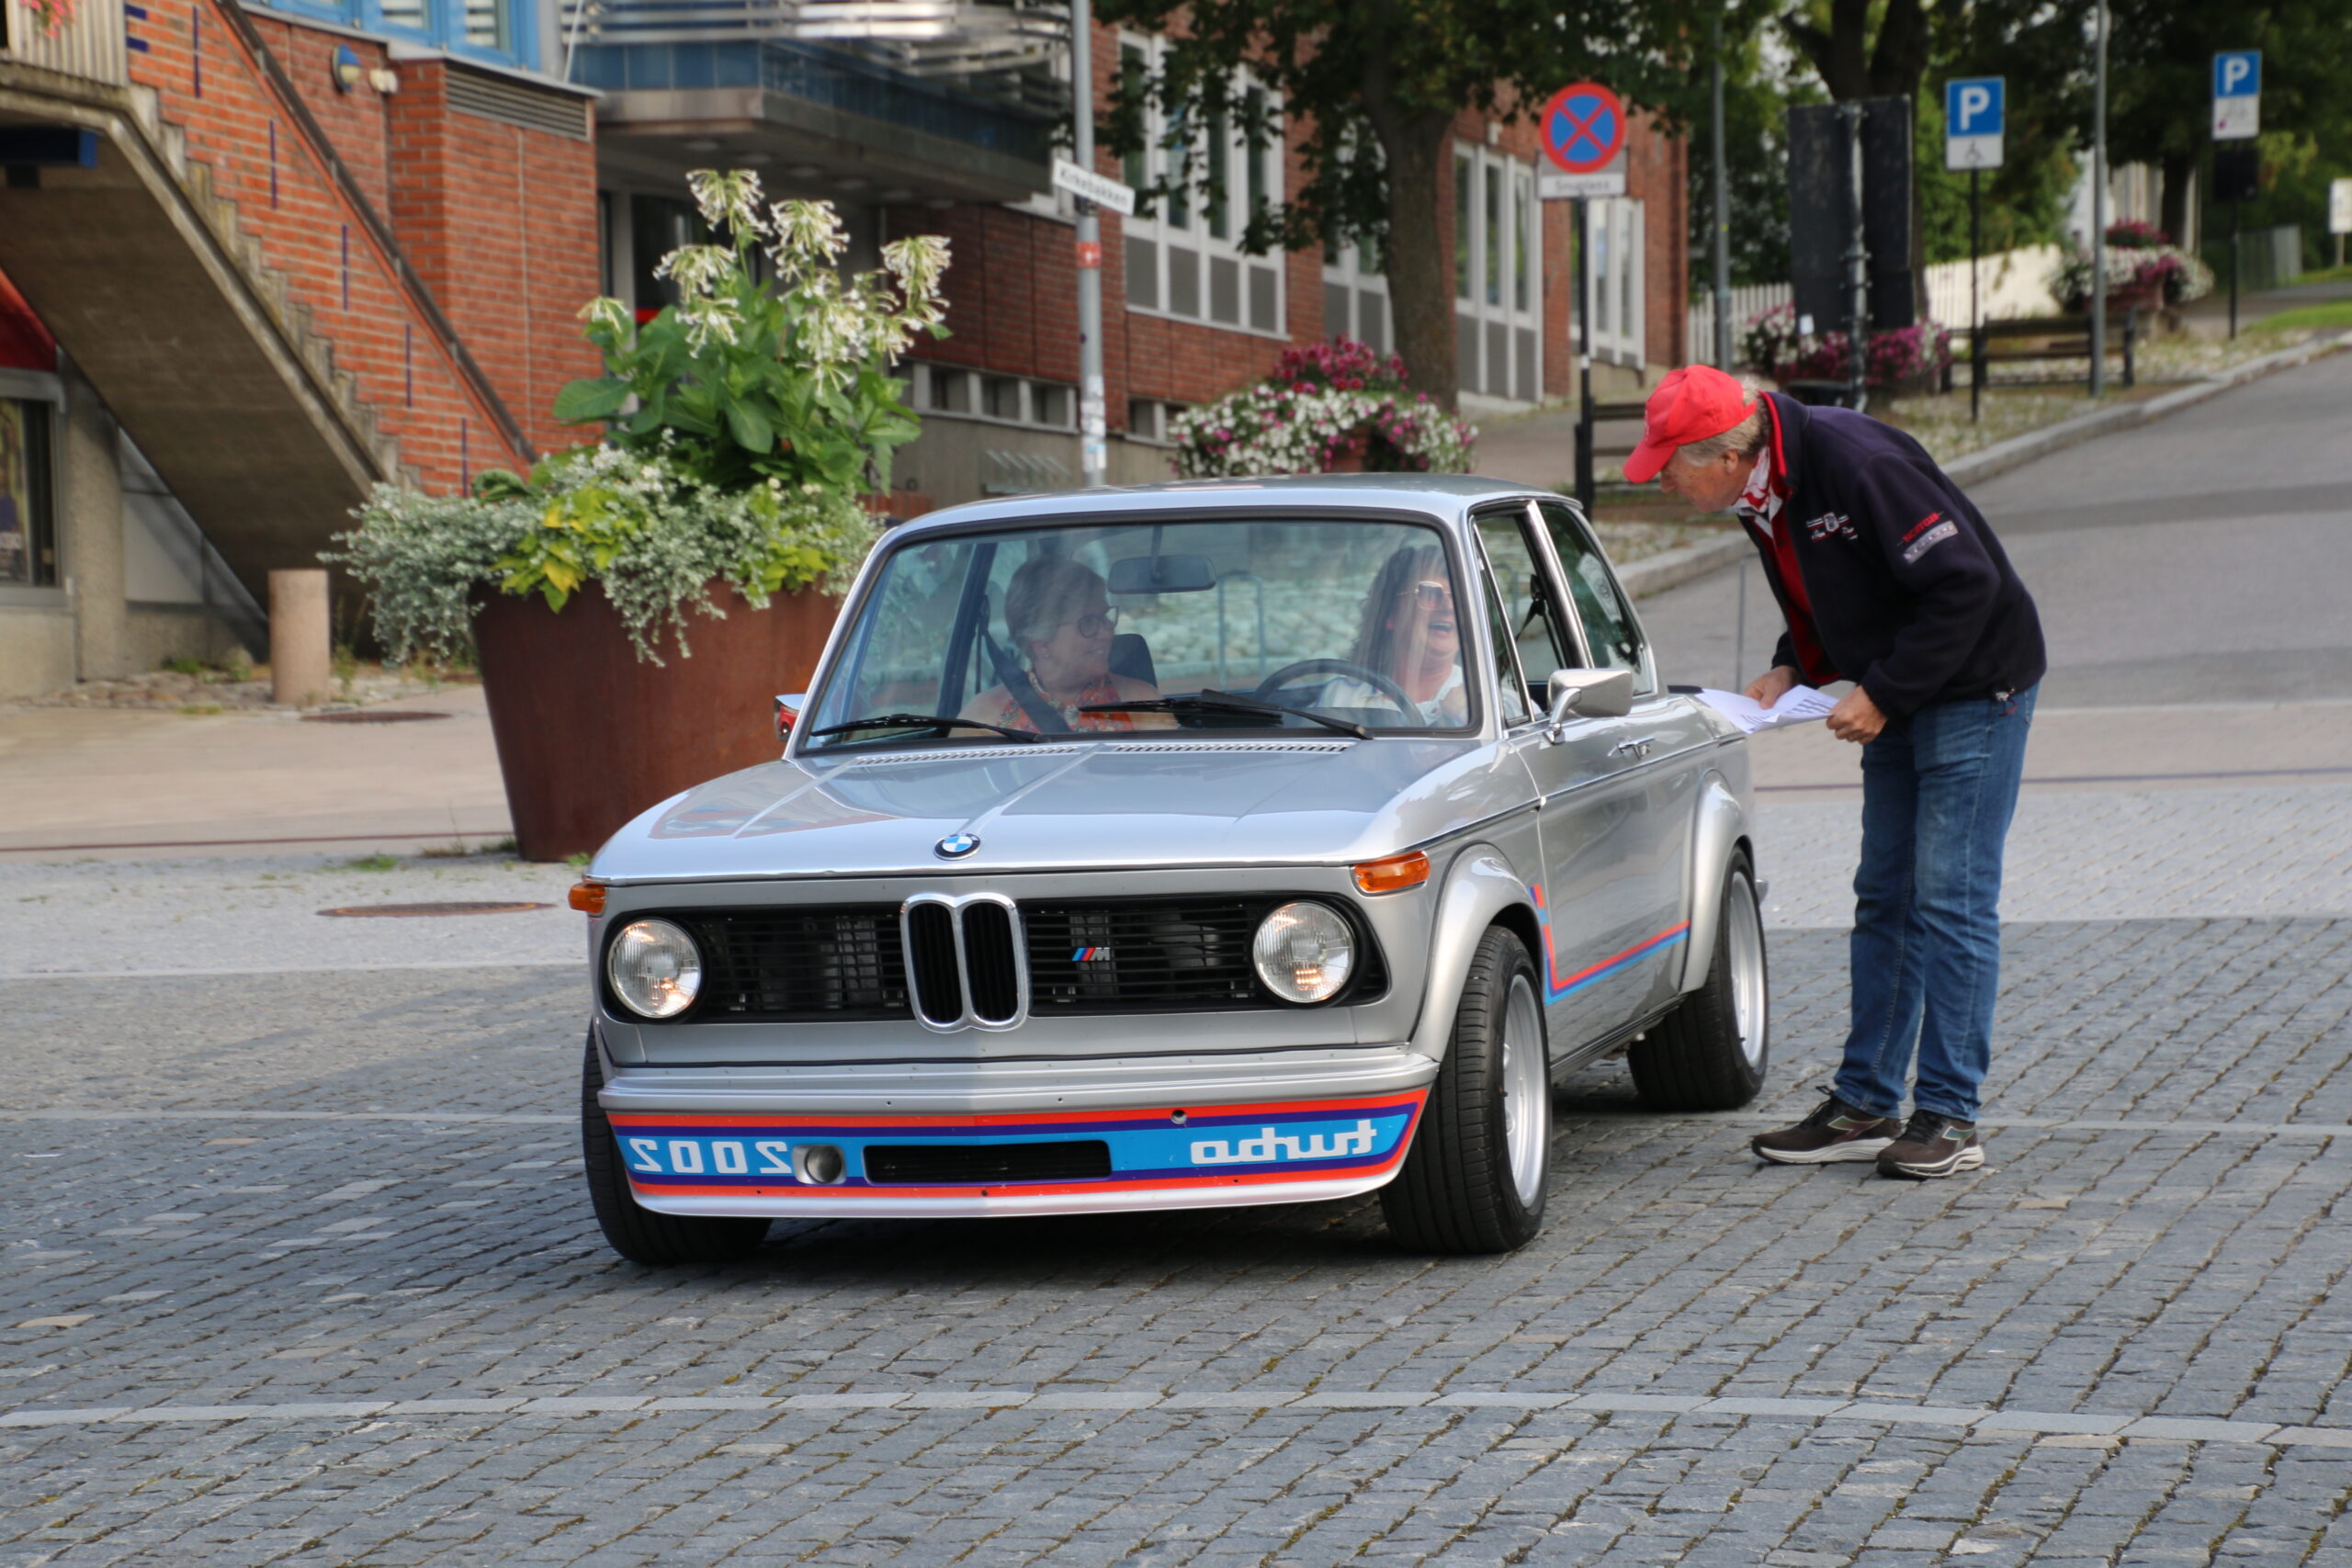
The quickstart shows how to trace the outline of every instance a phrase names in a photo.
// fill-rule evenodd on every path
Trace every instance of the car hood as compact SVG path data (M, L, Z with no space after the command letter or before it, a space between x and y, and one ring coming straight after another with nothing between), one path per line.
M831 763L778 761L716 779L645 812L616 834L597 855L591 874L614 881L909 874L954 869L973 872L1274 863L1334 863L1388 853L1525 800L1528 782L1517 761L1487 742L1397 738L1359 741L1093 742L868 757ZM959 832L978 837L978 849L952 862L938 852L939 841Z

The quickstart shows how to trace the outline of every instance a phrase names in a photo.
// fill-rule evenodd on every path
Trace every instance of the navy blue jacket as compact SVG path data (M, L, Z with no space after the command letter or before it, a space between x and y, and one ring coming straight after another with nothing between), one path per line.
M1774 652L1774 663L1794 667L1815 686L1840 678L1856 681L1890 718L1902 718L1932 703L2023 690L2038 682L2047 666L2038 610L1981 513L1913 437L1859 412L1807 406L1780 394L1766 394L1776 464L1791 492L1781 513L1812 610L1810 623L1792 600L1769 538L1757 526L1748 526L1789 626Z

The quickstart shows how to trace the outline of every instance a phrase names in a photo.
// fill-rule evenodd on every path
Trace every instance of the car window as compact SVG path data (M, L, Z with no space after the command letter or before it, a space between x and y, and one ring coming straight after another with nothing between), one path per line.
M1633 671L1639 682L1643 673L1643 639L1636 620L1626 604L1602 555L1571 511L1562 503L1540 502L1538 508L1550 535L1595 664L1599 667Z
M914 536L888 549L851 618L800 731L807 746L1001 744L998 729L1063 735L1148 728L1330 730L1306 713L1380 731L1464 731L1478 723L1476 668L1465 660L1453 552L1434 526L1391 520L1264 517L1143 518ZM1278 710L1252 713L1236 698Z
M1512 629L1504 613L1501 601L1492 579L1487 579L1485 595L1491 638L1494 647L1496 683L1500 722L1506 728L1530 721L1535 716L1535 706L1515 657Z
M1478 517L1477 527L1488 558L1531 702L1540 708L1550 676L1555 670L1577 666L1579 660L1575 638L1558 620L1543 570L1527 535L1524 511L1516 509Z

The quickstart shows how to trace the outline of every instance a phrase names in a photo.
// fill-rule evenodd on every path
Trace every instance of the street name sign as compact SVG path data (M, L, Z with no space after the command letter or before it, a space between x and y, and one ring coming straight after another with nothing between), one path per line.
M1624 152L1628 123L1623 105L1614 91L1597 83L1575 83L1554 93L1539 117L1544 153L1554 168L1539 174L1539 197L1547 200L1622 196L1625 191Z
M1133 187L1085 168L1067 159L1056 158L1052 172L1052 186L1127 217L1133 216L1136 209L1136 194Z
M1956 172L1996 169L2002 164L2005 121L2005 78L1997 77L1953 79L1946 83L1946 170Z
M2259 132L2260 50L2217 51L2213 60L2211 134L2214 141L2251 140Z

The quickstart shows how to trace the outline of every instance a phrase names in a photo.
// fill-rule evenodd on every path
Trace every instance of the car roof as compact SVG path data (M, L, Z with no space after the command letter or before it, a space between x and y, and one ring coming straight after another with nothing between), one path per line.
M1227 513L1258 505L1283 510L1374 509L1383 513L1417 512L1440 521L1452 521L1483 502L1528 498L1562 499L1554 491L1474 475L1407 473L1403 474L1318 475L1180 480L1154 484L1069 491L967 503L927 513L892 528L893 539L934 530L995 523L1044 523L1069 518L1196 511Z

